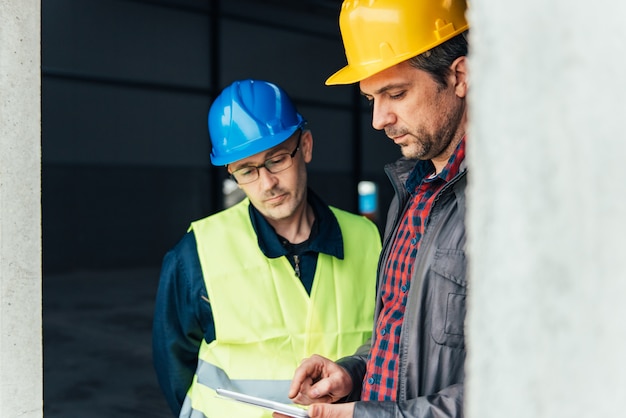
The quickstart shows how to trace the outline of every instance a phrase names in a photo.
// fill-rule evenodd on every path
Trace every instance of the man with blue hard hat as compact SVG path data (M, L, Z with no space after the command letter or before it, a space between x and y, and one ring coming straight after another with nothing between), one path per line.
M293 371L303 358L318 352L335 359L350 354L371 335L375 294L376 268L381 245L377 227L366 218L326 205L307 185L307 164L312 160L313 136L285 91L274 84L259 80L241 80L226 87L214 101L209 112L209 131L212 144L211 163L224 166L246 196L242 201L227 209L192 223L186 235L164 258L156 301L153 328L154 364L161 387L174 414L181 417L270 417L267 411L216 397L215 389L222 388L290 404L287 395Z

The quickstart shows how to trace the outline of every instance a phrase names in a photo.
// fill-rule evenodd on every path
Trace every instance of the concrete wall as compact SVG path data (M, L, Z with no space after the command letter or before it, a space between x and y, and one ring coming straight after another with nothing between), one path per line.
M468 153L472 172L469 216L471 284L468 324L469 357L467 365L467 415L471 418L570 418L624 416L623 396L626 390L626 305L623 300L626 290L624 261L626 229L626 177L624 125L626 87L624 51L626 4L612 1L574 2L567 0L472 0L471 117L472 121Z
M0 0L0 214L0 417L14 417L33 418L42 416L41 273L40 143L40 2L35 0Z

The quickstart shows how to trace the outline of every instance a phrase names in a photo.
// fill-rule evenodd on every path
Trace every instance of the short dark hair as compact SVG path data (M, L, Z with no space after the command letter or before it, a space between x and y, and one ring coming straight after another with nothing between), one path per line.
M467 56L468 50L468 45L467 36L469 31L464 32L433 48L408 60L411 66L429 73L442 89L447 86L446 79L450 71L450 66L458 57Z

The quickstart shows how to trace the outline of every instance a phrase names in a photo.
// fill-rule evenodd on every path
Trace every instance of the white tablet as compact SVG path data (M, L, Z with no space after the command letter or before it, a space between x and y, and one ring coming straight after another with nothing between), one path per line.
M218 395L238 401L274 411L291 417L304 418L309 417L308 412L304 409L299 408L295 406L252 396L224 389L218 388L216 391Z

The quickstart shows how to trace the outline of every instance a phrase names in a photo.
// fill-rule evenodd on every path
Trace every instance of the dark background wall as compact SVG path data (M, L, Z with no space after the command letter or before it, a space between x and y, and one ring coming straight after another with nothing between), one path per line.
M206 123L207 112L214 95L237 78L259 78L277 82L289 92L302 114L307 118L314 135L314 158L309 167L311 186L329 203L356 213L358 180L374 180L380 185L381 224L391 192L381 167L400 156L394 144L371 128L369 111L355 86L325 86L323 80L346 63L338 28L339 0L213 0L42 0L42 186L44 271L50 273L90 269L110 269L158 266L164 253L182 236L190 222L223 208L221 185L225 169L212 167L208 157L210 148Z
M277 82L288 91L314 131L314 158L309 167L310 185L329 203L356 213L358 180L372 180L380 184L381 224L391 193L382 166L400 156L394 144L370 127L370 112L355 86L324 86L325 79L346 63L338 29L339 0L42 0L42 144L44 415L48 418L171 417L156 381L151 359L151 324L162 256L183 236L190 222L223 208L222 182L226 171L210 166L206 114L216 93L236 79L259 78Z

